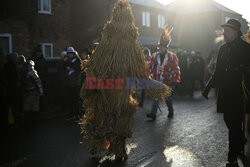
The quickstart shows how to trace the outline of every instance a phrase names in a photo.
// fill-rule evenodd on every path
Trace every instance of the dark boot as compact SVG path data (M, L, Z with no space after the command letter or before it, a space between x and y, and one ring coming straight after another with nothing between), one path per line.
M125 157L123 157L115 155L115 161L122 162L122 161L126 161L128 158L127 154Z
M236 162L238 161L233 161L235 162L230 162L226 164L226 167L239 167L238 163Z
M174 114L174 112L172 111L168 113L168 118L173 118Z
M147 117L152 119L153 120L157 119L156 118L156 115L151 113L150 113L146 115Z

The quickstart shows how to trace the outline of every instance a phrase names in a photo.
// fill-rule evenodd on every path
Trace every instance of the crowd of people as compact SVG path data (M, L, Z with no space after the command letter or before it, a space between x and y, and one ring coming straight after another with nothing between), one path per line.
M183 50L177 53L179 60L179 62L182 76L181 79L181 83L178 88L178 93L181 95L189 95L193 98L193 92L198 89L203 90L205 85L205 83L211 75L215 67L216 59L216 53L215 51L211 51L211 53L206 57L202 56L201 52L197 51L191 51Z
M41 45L38 45L34 50L32 55L26 58L26 57L17 53L7 54L3 72L5 72L3 84L3 89L6 96L6 103L4 111L3 124L7 125L9 121L9 114L13 114L14 119L17 126L26 126L27 119L34 120L29 122L34 122L35 116L39 111L44 110L45 102L44 97L48 88L48 67L47 62L42 53ZM79 97L80 89L86 78L85 72L81 70L81 62L89 59L92 53L87 47L83 49L80 54L72 47L66 47L64 51L61 52L61 59L58 67L58 71L60 86L63 90L60 95L61 107L69 112L66 120L75 122L79 122L79 119L84 112L83 106L81 105L82 101ZM190 51L178 49L181 50L174 54L176 61L178 61L179 75L181 74L181 79L172 86L176 93L180 95L189 95L193 98L193 92L197 89L203 89L205 82L212 73L215 67L216 59L216 52L212 51L210 55L206 58L203 57L200 52ZM142 52L149 67L153 68L152 65L156 62L153 62L154 56L149 49L145 47ZM142 107L145 96L145 90L141 90L141 93L138 98L140 107ZM172 117L173 113L172 100L172 96L166 101L170 110L169 117ZM33 73L39 83L34 82L36 79L29 76L25 76L24 74L29 74ZM36 83L38 85L33 85L32 90L27 90L26 86ZM98 41L93 44L92 51L99 45ZM34 92L30 94L30 98L27 98L27 92Z
M3 70L1 82L1 89L3 101L6 102L2 106L2 114L1 127L5 126L8 124L13 124L15 120L16 125L29 128L35 125L35 117L38 112L42 107L42 99L40 99L44 94L44 90L46 83L46 78L47 72L46 61L43 56L40 46L39 46L34 49L33 55L27 58L23 55L18 55L18 53L11 53L6 56L7 61L4 65L2 70ZM35 69L35 64L37 65Z
M198 90L202 91L204 88L205 84L208 80L209 78L212 74L216 66L217 52L213 50L210 53L207 57L203 56L202 55L199 51L190 51L183 49L178 48L176 53L173 52L176 57L177 55L178 64L180 71L181 77L180 82L177 82L174 87L175 93L179 95L180 96L184 96L189 95L187 96L193 97L193 95L194 91ZM155 55L150 53L152 52L146 47L142 49L147 63L150 68L151 68L152 57ZM142 90L140 95L139 96L139 105L143 107L143 103L145 96L145 92L146 91Z
M1 96L3 104L1 111L1 128L7 127L7 125L11 125L16 128L31 128L35 126L36 118L39 111L45 110L46 103L45 98L49 90L48 79L48 64L42 53L41 45L35 46L35 48L31 56L20 55L15 52L5 56L1 53L2 57L7 58L2 60L3 64L1 67L2 71L1 76ZM83 49L79 56L78 53L73 47L67 47L61 54L61 59L59 62L58 70L60 87L64 90L59 98L61 101L61 108L69 111L67 120L79 122L79 117L83 114L84 110L81 104L79 93L81 85L85 81L86 75L84 71L81 71L81 61L86 60L90 58L91 52L88 48ZM96 42L93 47L99 46Z

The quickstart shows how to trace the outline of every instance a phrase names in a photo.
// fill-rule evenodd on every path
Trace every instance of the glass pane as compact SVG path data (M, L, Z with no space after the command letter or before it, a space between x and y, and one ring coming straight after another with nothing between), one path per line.
M10 53L9 46L9 38L7 37L0 37L0 49L2 49L4 55L9 54Z
M160 21L161 19L159 14L158 17L158 26L160 29L161 26Z
M142 12L142 25L145 26L146 25L145 20L145 12Z
M45 55L43 56L48 57L52 57L51 48L51 46L49 45L45 45Z
M50 0L43 0L43 10L46 11L50 11Z
M150 14L151 13L147 12L147 26L150 27Z
M165 23L165 18L166 17L162 16L162 29L164 27Z

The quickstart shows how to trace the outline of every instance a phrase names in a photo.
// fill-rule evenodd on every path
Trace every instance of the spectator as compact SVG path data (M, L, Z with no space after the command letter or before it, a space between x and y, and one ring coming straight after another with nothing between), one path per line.
M73 47L68 47L66 51L67 53L67 55L64 60L65 62L66 72L67 80L66 85L67 83L67 90L69 113L69 118L68 116L67 120L73 120L77 122L78 121L79 121L78 115L79 117L79 109L80 91L81 81L80 76L81 70L80 65L80 61L77 54L78 54L77 51L75 51Z
M80 56L81 59L84 60L88 60L90 58L90 54L91 54L88 48L85 48L82 52Z
M48 74L48 68L47 63L42 53L41 46L42 45L38 45L34 50L34 51L32 55L29 59L30 60L34 61L35 65L35 69L37 72L41 80L43 87L47 86L46 85L47 78Z
M19 122L15 125L20 125L22 117L22 95L20 90L17 85L18 81L16 65L16 60L18 56L18 54L16 53L12 53L7 55L7 62L5 65L5 70L7 94L7 103L9 112L12 112L14 116L15 120L15 122Z
M35 69L37 72L39 76L42 83L44 89L46 94L47 83L48 79L48 68L47 63L42 53L41 46L42 45L38 45L34 50L32 56L28 59L31 60L35 63ZM43 97L41 97L40 100L40 110L44 110L46 104L45 102L45 98Z
M223 35L224 35L225 44L221 46L219 51L215 70L202 94L206 99L211 88L212 87L218 87L217 108L218 112L224 113L224 121L228 129L229 135L229 143L228 162L225 167L238 167L237 158L244 158L244 147L246 143L244 128L244 123L245 113L249 111L246 110L246 98L243 92L247 90L245 88L242 83L247 83L250 77L250 59L249 55L250 51L250 44L249 44L241 39L242 33L240 29L241 25L239 21L235 19L229 19L226 23L222 25L224 31ZM244 85L249 86L249 83Z
M17 65L17 69L18 79L19 85L22 91L23 101L23 110L25 114L25 122L26 126L30 128L35 125L35 117L38 112L39 112L39 99L43 94L43 89L40 78L34 68L34 62L30 60L27 63L25 58L22 54L21 56L18 56L16 61Z
M1 47L0 48L0 128L3 129L8 123L8 119L7 104L7 100L6 95L7 97L6 90L6 78L5 74L6 74L4 66L5 62L5 56Z

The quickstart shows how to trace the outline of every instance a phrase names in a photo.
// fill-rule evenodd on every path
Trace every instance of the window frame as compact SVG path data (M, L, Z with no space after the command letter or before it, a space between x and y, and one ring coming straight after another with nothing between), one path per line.
M6 33L0 33L0 37L7 37L9 42L9 53L12 53L12 34Z
M150 24L150 12L146 11L143 11L142 14L142 26L148 27L152 26Z
M54 59L55 58L53 52L53 43L42 43L42 53L45 59ZM51 47L50 52L51 50L51 57L47 57L45 54L45 46L50 46Z
M40 1L40 10L38 7L38 13L43 14L51 14L52 8L51 0L47 0L49 1L49 11L45 10L43 10L44 5L43 4L44 0L40 0L38 0L38 4L39 6L39 1Z
M166 17L164 15L160 14L158 14L158 28L159 28L163 29L166 22Z

